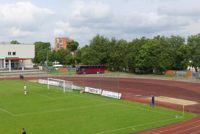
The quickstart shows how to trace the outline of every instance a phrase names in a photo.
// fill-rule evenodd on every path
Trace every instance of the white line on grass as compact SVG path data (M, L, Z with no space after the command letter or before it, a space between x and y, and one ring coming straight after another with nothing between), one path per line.
M33 94L39 95L39 96L47 98L53 100L54 98L47 95L39 94L41 93L36 93L34 92Z
M122 105L128 107L134 108L138 109L152 112L161 114L165 115L174 116L172 117L176 116L176 115L163 112L155 111L148 109L142 108L137 106L133 106L125 104L114 103L112 104ZM63 97L57 97L53 98L47 95L42 95L38 93L34 93L39 95L42 96L43 96L50 99L51 98L53 100L61 99ZM81 97L79 98L83 97L86 98L89 96L84 96L80 94L76 94L72 93L70 95L76 96L77 97ZM102 100L104 101L100 100L102 102L107 102L107 100ZM43 87L38 87L41 88L43 89ZM63 98L65 98L64 96Z
M141 127L151 125L153 124L167 122L178 118L171 118L169 119L168 119L160 121L151 122L138 125L124 127L115 129L107 130L96 133L97 134L104 134L112 132L114 132L127 129L135 129L136 131L136 127Z
M52 97L50 96L37 93L32 93L34 94L38 94L36 95L42 96L49 99L48 101L51 100L49 101L55 100L59 100L68 98L70 96L56 97ZM85 97L83 98L89 98L87 96L83 96L78 94L71 93L70 95L81 98ZM105 103L109 102L106 100L96 99L96 98L94 99L98 101L97 102ZM93 100L92 102L94 102Z
M150 112L157 113L170 116L175 117L176 115L163 112L156 111L155 112L153 107L152 110L143 108L137 106L129 105L125 104L113 103L114 104L128 107L137 109L146 111ZM155 110L156 110L156 109L155 108Z
M1 111L8 114L12 116L15 116L15 114L13 114L13 113L8 111L8 110L1 108L0 107L0 111Z
M25 113L17 114L14 116L20 116L31 115L35 115L48 113L59 112L64 111L77 110L91 108L99 107L109 105L112 103L106 103L108 104L103 104L92 106L84 106L80 107L68 108L59 109L44 111L33 112Z

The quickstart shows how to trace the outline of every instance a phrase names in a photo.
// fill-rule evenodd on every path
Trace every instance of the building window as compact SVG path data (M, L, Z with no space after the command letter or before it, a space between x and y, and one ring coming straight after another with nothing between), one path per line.
M8 52L8 55L11 55L11 52Z
M16 52L13 52L13 56L17 55L16 54Z

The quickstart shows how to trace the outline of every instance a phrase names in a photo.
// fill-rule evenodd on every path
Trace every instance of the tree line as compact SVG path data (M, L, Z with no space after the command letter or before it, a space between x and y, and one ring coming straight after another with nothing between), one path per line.
M171 37L159 36L159 35L152 38L148 38L144 37L134 39L131 41L127 41L123 39L118 39L112 38L110 39L106 37L101 35L97 35L91 40L89 44L81 48L77 46L73 48L74 44L73 43L69 45L67 50L61 49L57 51L51 51L50 47L50 43L48 43L41 45L42 42L35 42L36 50L36 55L33 61L36 63L43 63L48 60L48 64L51 64L54 60L58 61L62 64L67 65L76 65L81 64L88 65L105 64L109 70L114 71L123 71L137 73L142 73L146 74L148 73L163 74L167 70L186 70L188 66L192 66L197 71L200 66L200 34L188 36L186 40L184 37L178 36L169 36Z
M75 66L76 59L75 52L76 52L79 45L78 42L74 41L68 42L67 49L61 49L57 50L51 49L51 44L48 42L36 42L34 43L35 47L35 58L33 60L34 63L38 65L45 65L52 66L54 61L55 62L56 62L63 65L70 65Z

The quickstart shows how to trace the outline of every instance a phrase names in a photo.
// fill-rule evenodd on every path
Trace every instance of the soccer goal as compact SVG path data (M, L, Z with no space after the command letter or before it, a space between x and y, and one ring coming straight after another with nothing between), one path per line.
M71 93L72 89L73 83L72 81L66 81L61 79L49 78L48 77L47 86L49 90L51 86L61 87L63 90L63 92L70 91Z

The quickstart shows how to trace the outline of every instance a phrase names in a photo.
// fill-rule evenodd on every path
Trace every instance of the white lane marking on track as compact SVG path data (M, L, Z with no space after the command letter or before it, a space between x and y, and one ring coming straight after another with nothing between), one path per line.
M180 129L182 130L175 130L177 131L173 134L182 134L187 131L200 127L200 125L198 126L191 127L187 129L182 129L184 130Z
M126 129L130 129L138 127L150 125L158 123L167 122L175 119L177 118L172 118L168 119L160 121L146 123L138 125L124 127L116 129L102 131L95 134L104 134L112 132L114 132Z
M183 127L189 124L184 124L176 127L170 128L166 130L158 131L161 132L165 132L169 131ZM192 122L195 123L200 122L200 120L196 120L198 121Z
M190 134L199 134L200 132L200 130L192 133Z

